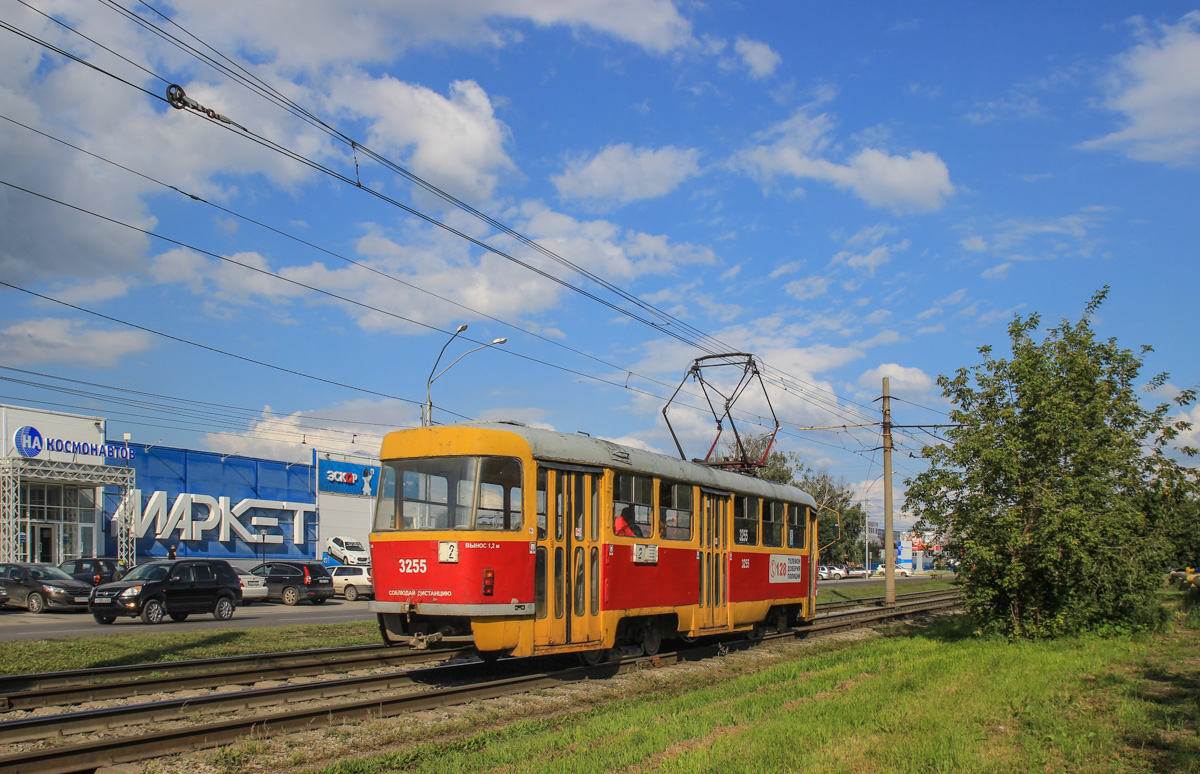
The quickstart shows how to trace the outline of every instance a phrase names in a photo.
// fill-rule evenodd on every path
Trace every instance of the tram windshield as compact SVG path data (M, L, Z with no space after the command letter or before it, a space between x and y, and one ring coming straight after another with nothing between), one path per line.
M374 531L415 530L519 530L522 525L522 470L520 461L514 458L470 456L394 460L384 462L377 496Z

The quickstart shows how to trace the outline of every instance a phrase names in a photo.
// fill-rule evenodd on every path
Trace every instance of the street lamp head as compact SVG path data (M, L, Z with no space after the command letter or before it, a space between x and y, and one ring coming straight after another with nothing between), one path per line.
M507 338L498 338L490 342L494 345L498 345L503 344L507 342Z
M467 330L468 326L467 324L462 324L456 329L456 334L461 333L466 330Z

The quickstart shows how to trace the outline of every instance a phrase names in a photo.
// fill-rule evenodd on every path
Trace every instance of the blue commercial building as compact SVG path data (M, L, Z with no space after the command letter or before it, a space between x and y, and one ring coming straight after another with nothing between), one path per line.
M318 541L317 480L315 465L277 461L128 442L129 453L108 461L109 465L134 468L133 502L137 504L134 525L137 561L167 556L172 546L179 557L192 555L243 560L319 558L322 548ZM117 529L113 518L119 506L119 492L109 487L104 496L105 553L118 556Z

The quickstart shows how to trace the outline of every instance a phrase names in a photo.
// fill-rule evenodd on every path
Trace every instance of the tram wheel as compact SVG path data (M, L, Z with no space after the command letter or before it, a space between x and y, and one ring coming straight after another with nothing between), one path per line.
M583 651L577 654L580 661L584 666L596 666L609 660L611 652L607 649Z
M662 640L662 634L660 625L658 619L653 617L645 620L642 629L642 647L645 654L649 656L656 655L659 651Z
M495 664L504 653L505 652L497 650L491 651L483 651L477 650L477 654L483 662L490 665Z
M776 610L774 618L774 624L777 632L782 634L790 630L787 609L783 607L781 607Z

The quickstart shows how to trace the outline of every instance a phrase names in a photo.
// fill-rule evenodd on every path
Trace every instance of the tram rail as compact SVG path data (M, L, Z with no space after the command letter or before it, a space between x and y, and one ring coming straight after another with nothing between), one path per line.
M139 715L142 723L183 720L195 715L240 708L287 704L287 710L157 731L145 731L0 755L0 772L71 772L231 744L246 735L271 736L355 720L384 717L490 699L586 679L607 677L632 670L710 657L737 647L753 646L749 640L706 645L678 652L630 658L589 667L579 667L494 679L494 670L479 662L299 684L166 701L63 713L0 723L0 743L53 739L67 733L81 734L126 724L126 716ZM823 614L807 625L765 638L820 636L881 621L956 606L961 600L957 592L942 592L917 600L909 598L891 608L866 607ZM398 694L386 693L418 681L446 683L463 681L467 683ZM335 700L312 707L299 706L297 702L315 698ZM427 660L433 653L420 652ZM530 659L530 665L546 663Z

